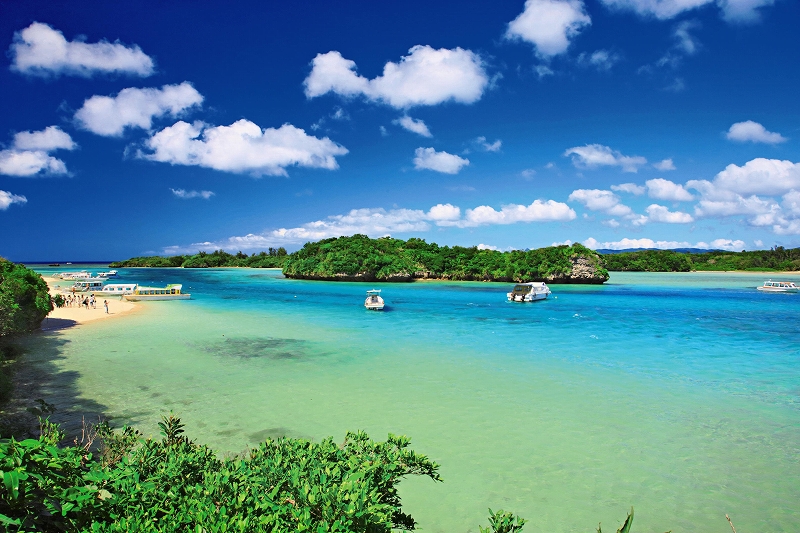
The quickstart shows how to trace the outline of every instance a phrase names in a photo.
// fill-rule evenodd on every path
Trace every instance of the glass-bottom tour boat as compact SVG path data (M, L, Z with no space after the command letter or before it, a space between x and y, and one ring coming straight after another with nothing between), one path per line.
M763 286L756 287L760 291L767 292L790 293L797 293L800 289L794 282L786 281L777 281L769 280L764 282Z
M164 287L153 287L137 286L131 294L125 294L124 299L131 301L143 301L166 300L183 300L190 299L191 295L187 293L182 293L182 284L171 284Z

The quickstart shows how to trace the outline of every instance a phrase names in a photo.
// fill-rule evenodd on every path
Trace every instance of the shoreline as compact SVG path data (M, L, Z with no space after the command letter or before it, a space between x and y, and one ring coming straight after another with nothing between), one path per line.
M68 307L54 308L43 321L40 330L49 331L71 327L99 320L122 316L142 308L138 304L124 300L108 297L98 297L94 308ZM64 287L60 286L61 281L51 277L43 276L52 296L68 293L65 286L70 284L65 282ZM104 300L108 302L108 313L106 313L103 304Z

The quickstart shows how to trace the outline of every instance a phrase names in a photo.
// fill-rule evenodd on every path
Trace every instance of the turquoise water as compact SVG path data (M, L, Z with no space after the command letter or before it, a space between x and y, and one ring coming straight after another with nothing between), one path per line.
M123 269L121 280L151 283L182 282L194 299L180 302L149 302L130 315L40 336L33 341L58 372L48 392L65 409L97 411L153 435L159 415L172 409L185 420L190 435L224 453L236 453L266 437L342 438L347 429L362 429L381 440L389 432L410 435L414 449L440 462L444 483L413 479L401 484L404 505L426 531L471 532L486 522L487 508L512 510L529 520L525 531L594 531L598 521L614 531L632 504L636 510L635 531L727 531L726 512L740 532L800 530L800 345L797 325L800 295L762 294L753 288L765 280L762 274L614 274L604 286L553 286L551 299L527 305L505 302L510 285L487 283L421 282L410 284L378 284L388 304L385 313L369 312L362 307L366 285L286 280L276 271L241 269L219 270Z

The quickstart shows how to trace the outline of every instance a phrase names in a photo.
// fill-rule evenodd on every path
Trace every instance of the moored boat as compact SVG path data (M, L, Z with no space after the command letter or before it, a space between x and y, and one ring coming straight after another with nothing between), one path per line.
M544 282L529 282L516 284L511 292L507 293L507 300L514 302L531 302L545 299L552 293Z
M182 292L182 284L170 284L165 287L152 287L136 286L132 293L123 295L125 299L131 301L144 301L167 300L181 300L190 299L191 295Z
M104 285L101 290L96 293L105 296L118 296L122 295L133 294L136 289L138 285L134 283L122 284L113 284L109 283Z
M383 310L385 304L383 299L380 295L380 290L373 289L366 292L367 296L364 303L366 309L371 310Z
M780 281L766 280L762 286L757 287L757 290L765 292L790 293L797 293L800 289L794 282L784 281Z
M118 271L114 270L112 270L105 272L101 272L96 275L99 277L106 278L115 277L118 275Z
M88 278L84 279L78 279L72 286L67 288L67 291L72 292L98 292L103 290L103 286L106 282L106 280L101 278Z

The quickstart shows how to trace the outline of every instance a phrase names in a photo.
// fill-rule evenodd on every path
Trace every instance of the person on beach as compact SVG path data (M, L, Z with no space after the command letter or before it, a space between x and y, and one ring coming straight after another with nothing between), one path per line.
M104 306L106 315L107 314L109 313L108 303L107 300L104 300Z

